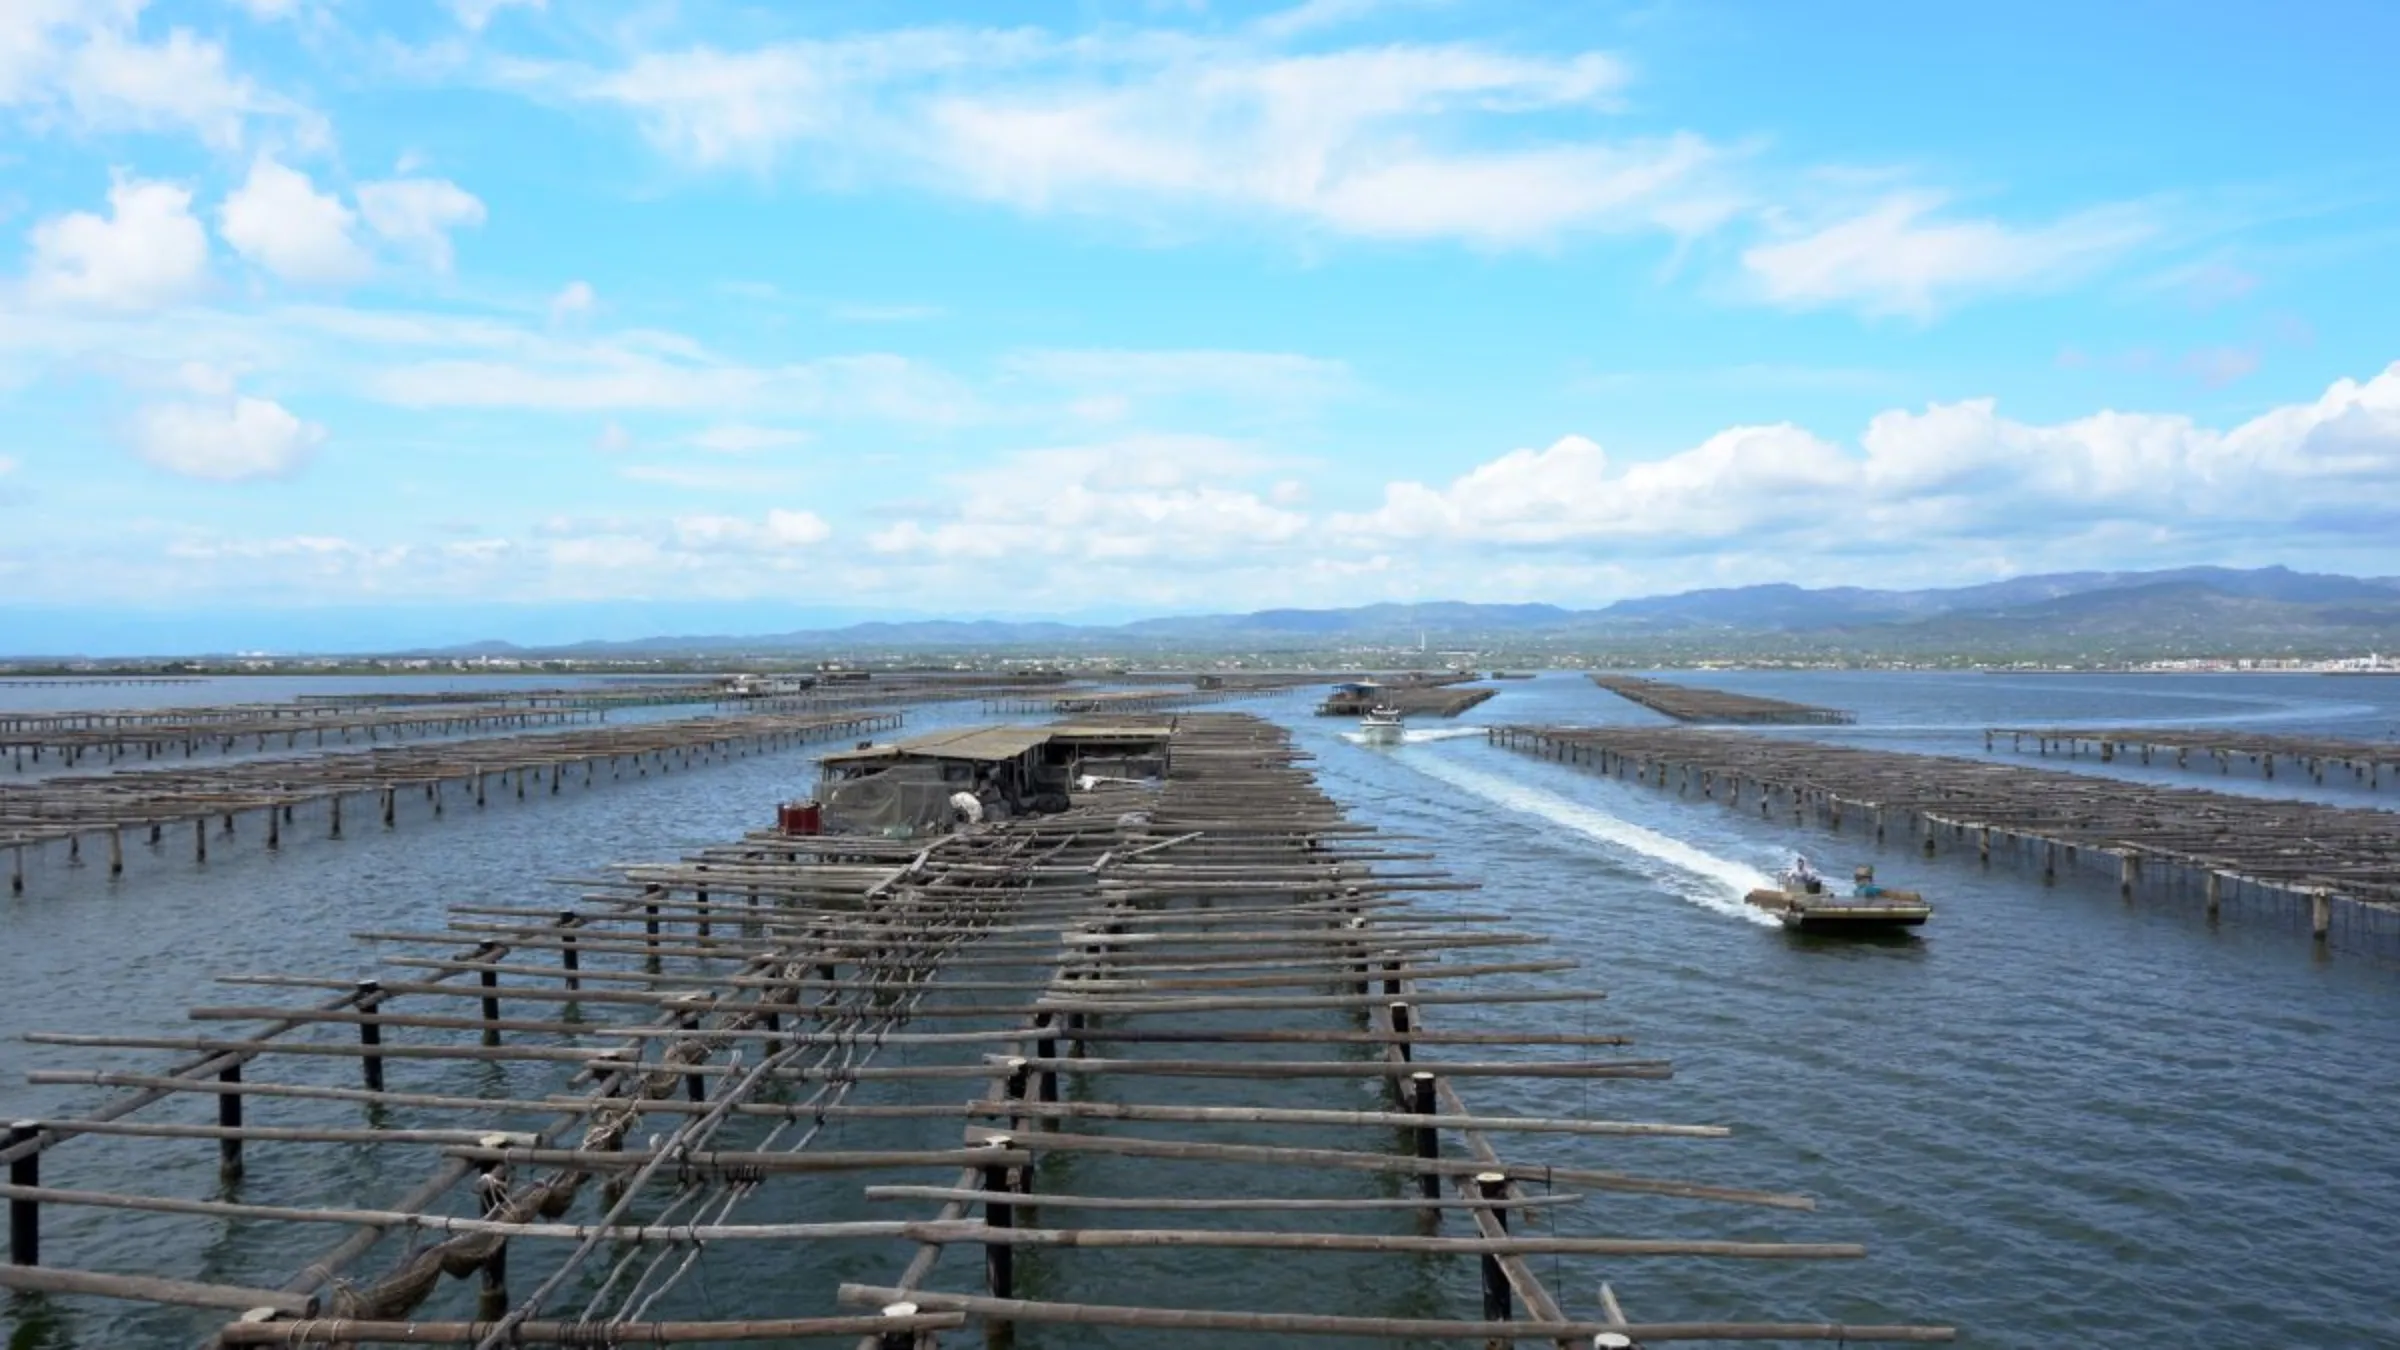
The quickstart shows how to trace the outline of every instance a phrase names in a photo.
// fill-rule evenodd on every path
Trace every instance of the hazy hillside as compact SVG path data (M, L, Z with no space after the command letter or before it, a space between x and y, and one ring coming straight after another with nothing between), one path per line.
M1667 655L1877 653L1920 656L1945 653L2062 655L2080 651L2173 655L2232 650L2343 650L2400 645L2400 580L2303 573L2277 568L2049 574L1966 587L1906 590L1780 585L1704 589L1578 610L1551 605L1437 602L1164 617L1116 625L940 620L873 622L760 636L687 636L579 644L562 650L577 655L922 649L952 651L1029 649L1140 654L1225 648L1302 651L1358 646L1469 645L1522 651L1652 651Z

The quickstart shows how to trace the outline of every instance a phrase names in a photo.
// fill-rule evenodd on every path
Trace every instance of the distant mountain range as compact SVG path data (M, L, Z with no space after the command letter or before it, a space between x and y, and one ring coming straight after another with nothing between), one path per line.
M1143 653L1213 649L1312 651L1375 645L1473 646L1519 651L1624 649L1659 654L1873 653L1895 655L2161 655L2283 651L2308 653L2400 648L2400 577L2366 578L2266 569L2198 567L2160 571L2053 573L1952 589L1886 590L1846 587L1813 589L1784 584L1698 590L1578 610L1552 605L1436 602L1152 618L1109 626L1047 622L928 620L862 623L760 636L667 636L539 648L543 654L577 657L827 652L1032 650ZM526 649L496 641L435 650L441 656L522 654Z

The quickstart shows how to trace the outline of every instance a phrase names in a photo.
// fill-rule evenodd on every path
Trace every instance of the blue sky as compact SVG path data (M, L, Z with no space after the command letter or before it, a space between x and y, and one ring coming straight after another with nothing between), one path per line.
M1631 594L1754 581L1937 585L2036 570L2213 562L2400 573L2400 254L2393 5L1496 4L1350 0L969 6L8 0L0 32L0 603L90 614L686 602L737 618L749 601L912 612L1098 615L1433 597L1596 604Z

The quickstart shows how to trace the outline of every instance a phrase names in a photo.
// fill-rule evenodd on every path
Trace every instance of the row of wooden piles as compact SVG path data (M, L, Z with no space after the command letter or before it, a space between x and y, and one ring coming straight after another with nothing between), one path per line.
M1205 690L1187 686L1113 690L1082 690L1003 693L984 697L984 711L1000 713L1047 713L1061 715L1098 715L1153 712L1186 709L1248 696L1245 691Z
M130 758L152 760L178 753L189 759L207 750L223 754L323 746L422 737L475 736L597 720L598 710L463 703L400 709L312 709L295 716L284 706L179 710L180 715L120 720L104 713L105 724L93 725L94 713L0 715L0 752L19 774L49 764L62 770L82 767L87 759L113 765Z
M86 839L105 852L110 876L125 871L127 832L163 848L168 830L190 829L194 861L206 862L212 836L235 834L238 820L250 815L269 848L278 848L300 808L323 803L327 834L341 837L347 800L364 796L384 827L394 826L403 797L420 793L436 816L450 805L484 805L495 784L520 798L532 791L554 795L571 783L591 784L599 776L649 775L752 752L892 729L903 722L898 712L864 711L683 719L561 733L535 733L394 747L44 778L0 787L0 847L9 850L11 893L23 893L30 850L63 844L70 865L83 865Z
M1634 1319L1598 1277L1624 1261L1842 1259L1855 1245L1713 1238L1611 1234L1578 1201L1602 1193L1673 1207L1805 1210L1805 1197L1634 1175L1588 1157L1722 1137L1719 1126L1478 1111L1468 1098L1528 1080L1662 1078L1663 1062L1620 1057L1621 1036L1563 1030L1549 1014L1599 998L1585 986L1526 983L1573 965L1537 952L1544 939L1441 898L1467 888L1345 814L1322 794L1283 731L1248 716L1183 717L1164 788L1105 787L1068 810L921 842L768 835L585 883L574 906L454 905L447 928L364 935L403 950L373 983L271 971L238 982L326 1000L194 1009L195 1020L250 1028L193 1037L36 1037L84 1053L166 1049L186 1058L154 1073L50 1069L34 1079L129 1090L100 1109L16 1126L7 1196L19 1239L0 1283L218 1311L137 1323L202 1330L218 1344L674 1345L856 1336L867 1349L941 1344L970 1322L992 1343L1090 1346L1111 1327L1202 1345L1325 1337L1458 1343L1948 1339L1946 1327ZM175 1216L215 1254L206 1281L42 1265L44 1224L64 1208ZM77 1187L78 1141L99 1138L185 1161L182 1194ZM312 1172L373 1180L315 1203L250 1203L244 1187ZM213 1197L192 1177L191 1150L209 1150L228 1179ZM1543 1281L1537 1258L1577 1263L1572 1289ZM279 1268L239 1268L239 1253L284 1252ZM323 1232L322 1247L269 1240L294 1228ZM1542 1162L1510 1153L1547 1140Z
M1841 831L1848 823L1881 843L1889 837L1919 842L1926 856L1969 848L1987 865L1996 852L2039 865L2045 884L2089 859L2113 863L2120 891L2197 891L2212 918L2237 892L2306 907L2311 933L2326 939L2339 916L2384 927L2400 912L2400 813L2151 785L2095 775L2048 771L1978 760L1883 751L1694 729L1501 726L1488 733L1495 744L1683 793Z
M1455 717L1495 696L1500 690L1490 686L1473 686L1428 681L1386 685L1360 692L1338 691L1318 706L1319 716L1358 716L1378 707L1389 707L1407 716Z
M1595 673L1589 676L1598 687L1680 722L1702 724L1770 725L1847 724L1856 720L1850 711L1630 676Z
M2276 778L2279 759L2322 787L2333 770L2337 786L2346 773L2352 785L2378 790L2387 777L2400 778L2400 742L2266 734L2209 729L1999 728L1985 730L1985 750L1995 750L1999 737L2008 737L2010 750L2023 754L2029 741L2038 754L2078 757L2088 750L2104 763L2136 758L2146 767L2171 750L2173 767L2190 770L2193 753L2203 755L2221 775L2231 775L2237 762L2245 760L2266 779Z

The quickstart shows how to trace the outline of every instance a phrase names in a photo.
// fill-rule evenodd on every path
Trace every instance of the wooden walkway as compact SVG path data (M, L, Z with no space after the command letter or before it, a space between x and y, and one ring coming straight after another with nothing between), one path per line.
M2212 916L2235 888L2264 892L2307 906L2312 933L2326 937L2337 908L2400 916L2400 813L2173 788L1975 760L1881 751L1681 728L1574 728L1503 726L1489 733L1492 743L1747 809L1808 821L1921 841L1925 854L1972 846L1987 864L1997 850L2039 861L2045 883L2089 854L2114 861L2122 893L2197 885Z
M1630 1153L1712 1145L1718 1125L1483 1112L1470 1099L1499 1080L1663 1078L1665 1063L1626 1055L1621 1036L1564 1031L1546 1011L1599 998L1586 984L1525 984L1574 965L1540 953L1541 938L1437 898L1466 887L1383 842L1324 797L1280 728L1239 715L1183 717L1164 788L1107 787L1068 811L917 842L761 835L586 884L578 904L455 905L447 929L360 935L396 950L376 981L271 970L231 981L285 1001L193 1009L198 1036L32 1036L63 1052L169 1051L173 1066L40 1070L32 1081L124 1089L105 1107L16 1125L6 1149L14 1242L0 1284L199 1309L187 1323L229 1345L430 1344L473 1346L716 1343L849 1336L870 1349L1006 1340L1017 1327L1107 1327L1200 1332L1210 1343L1291 1344L1303 1337L1614 1346L1708 1340L1933 1341L1948 1327L1732 1320L1716 1299L1691 1320L1637 1319L1598 1276L1609 1262L1854 1260L1858 1245L1783 1239L1770 1219L1811 1209L1807 1197L1625 1170ZM215 1155L222 1184L107 1191L77 1185L78 1140L96 1135ZM76 1224L48 1247L48 1215L60 1206L147 1217L153 1250L210 1253L132 1270L86 1270ZM294 1204L330 1149L377 1153L368 1192ZM1695 1208L1670 1234L1628 1233L1588 1196ZM456 1061L506 1068L506 1096L434 1092L425 1081ZM313 1258L262 1265L258 1228L323 1227ZM1467 1263L1482 1303L1456 1306L1427 1275L1429 1261ZM216 1126L167 1119L164 1107L214 1102ZM1225 1260L1259 1272L1226 1307ZM265 1179L284 1203L247 1200L244 1179ZM355 1087L306 1070L355 1065ZM1380 1082L1380 1102L1338 1085Z
M2175 768L2189 769L2194 752L2206 757L2220 775L2230 775L2236 761L2246 759L2268 779L2276 778L2278 759L2323 786L2328 770L2349 775L2356 785L2378 790L2387 777L2400 781L2400 742L2274 735L2210 729L1989 728L1985 733L1985 749L1994 750L1999 737L2008 737L2011 750L2023 753L2029 741L2041 756L2056 752L2075 758L2088 750L2103 762L2113 762L2133 753L2141 764L2152 765L2156 755L2171 750Z
M126 831L147 830L149 843L160 844L168 827L191 826L194 861L206 862L212 829L231 835L241 815L256 814L268 848L277 848L297 806L325 802L329 836L341 837L346 798L368 797L386 827L394 826L400 793L422 792L438 816L452 787L481 807L494 781L520 798L543 784L555 795L577 767L586 786L603 767L614 777L629 772L641 775L772 748L891 729L903 722L897 712L866 712L687 719L577 732L521 735L295 757L240 760L198 768L122 770L0 786L0 847L10 850L12 894L23 894L29 849L64 842L71 862L80 863L86 836L106 847L110 876L124 872Z
M1847 711L1628 676L1594 673L1589 677L1598 686L1670 718L1687 723L1764 725L1771 724L1847 724L1855 721L1855 715Z

